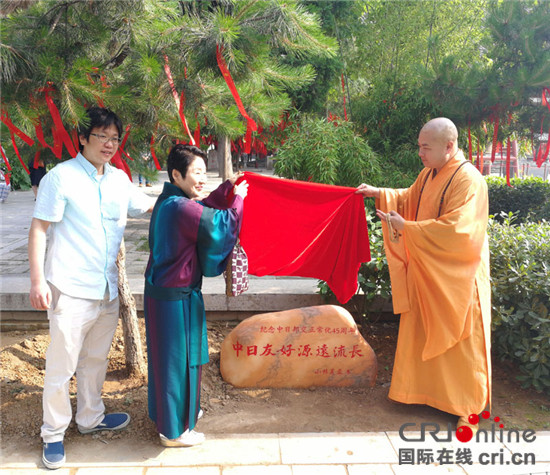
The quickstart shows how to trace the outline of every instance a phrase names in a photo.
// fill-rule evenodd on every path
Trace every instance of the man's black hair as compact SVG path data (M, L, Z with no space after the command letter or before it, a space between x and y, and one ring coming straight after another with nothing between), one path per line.
M114 112L109 109L103 108L96 106L92 106L87 111L88 120L86 125L80 123L79 130L79 135L83 136L88 141L91 133L94 128L98 128L102 129L110 127L111 125L115 125L118 131L119 137L122 137L122 122L118 116ZM78 144L81 152L84 148L82 144Z
M171 183L175 183L171 172L175 169L179 171L184 179L186 177L189 166L194 160L197 157L201 157L206 163L207 154L198 147L190 145L177 144L170 150L167 161L167 172Z

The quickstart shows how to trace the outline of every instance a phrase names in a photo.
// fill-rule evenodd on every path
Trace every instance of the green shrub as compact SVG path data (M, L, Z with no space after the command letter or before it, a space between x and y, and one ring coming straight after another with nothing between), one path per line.
M365 140L354 132L352 123L344 121L331 121L309 117L304 117L300 124L295 128L286 141L279 149L276 156L275 171L279 176L288 178L343 186L356 187L363 182L371 184L378 184L381 172L377 157Z
M545 221L538 223L529 222L514 224L514 218L511 213L501 217L502 223L491 219L489 227L491 258L493 349L500 358L516 362L522 373L520 377L526 387L532 386L541 391L550 392L550 280L549 276L550 254L550 223Z
M9 161L12 168L11 172L10 181L13 190L27 190L31 188L30 176L24 169L16 157L16 160Z
M532 221L538 221L542 219L550 221L550 182L543 181L541 178L531 177L523 179L517 178L510 179L512 187L507 187L505 178L501 177L487 177L487 181L489 193L489 214L494 215L497 221L501 221L503 212L505 216L510 212L515 213L517 217L516 222L521 223L527 220Z

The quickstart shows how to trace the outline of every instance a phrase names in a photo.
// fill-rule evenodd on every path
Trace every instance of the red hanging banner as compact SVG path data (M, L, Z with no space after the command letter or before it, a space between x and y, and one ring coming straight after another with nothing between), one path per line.
M33 168L35 168L35 169L39 167L39 163L41 151L40 147L36 152L34 157L33 164Z
M545 162L548 157L550 153L550 128L549 128L546 145L545 151L543 153L544 146L542 142L540 143L538 152L537 157L537 167L540 168L544 162Z
M7 167L8 171L11 171L12 169L8 159L4 152L4 150L1 144L0 145L0 151L3 159Z
M346 121L348 120L346 106L346 101L345 86L344 75L342 72L341 77L341 78L343 97L343 103L344 113L344 117Z
M184 91L181 92L181 98L179 97L174 83L169 64L167 55L165 53L164 57L165 63L164 67L165 73L173 95L183 126L186 132L190 139L191 144L195 146L195 141L189 129L184 113L184 104L185 100Z
M550 88L546 88L545 86L542 91L542 105L547 107L550 111L550 100L547 96L547 93L550 98Z
M510 170L511 150L511 145L509 137L507 140L506 165L506 178L507 186L511 187L512 186L510 180Z
M15 135L19 136L23 141L29 145L34 145L34 140L27 135L14 125L8 115L6 111L2 110L0 117L0 120L8 127L13 148L21 164L27 173L30 173L28 169L19 152L15 138ZM4 154L1 155L5 156Z
M2 111L0 119L8 128L10 132L10 134L14 134L18 136L26 143L30 146L34 145L34 140L14 125L8 115L7 111Z
M53 90L48 88L43 90L45 95L46 102L54 123L57 135L57 140L60 140L62 144L64 144L70 155L72 159L77 155L77 151L75 150L74 145L69 135L64 126L58 109L53 100L49 95L49 91ZM57 147L57 144L53 145Z
M252 132L257 130L257 124L247 113L240 97L222 54L224 48L217 45L216 48L216 54L217 62L226 83L235 101L239 111L243 117L247 120L247 129L245 137L245 153L250 153L251 147L251 140Z
M161 167L156 155L154 148L155 139L154 134L153 134L150 141L150 148L151 154L153 158L157 170L161 170Z
M478 139L477 146L477 158L479 170L483 176L484 173L484 166L483 153L480 153L480 144Z
M199 147L200 147L200 124L197 118L197 123L196 128L194 134L194 141L196 146Z
M469 158L470 162L472 162L473 164L472 157L472 143L471 134L470 123L469 121L468 130L468 140Z
M126 126L125 135L119 147L120 152L129 159L133 161L134 159L130 157L128 153L124 150L127 140L129 136L129 132L131 128L131 125Z
M494 163L498 140L499 117L497 115L494 122L493 140L492 145L491 158L491 162Z
M35 124L35 131L37 138L38 142L45 148L49 148L55 155L55 151L54 147L49 145L45 140L43 131L40 119L37 119L37 121ZM60 154L59 156L56 155L57 158L60 158ZM52 134L53 136L53 131Z

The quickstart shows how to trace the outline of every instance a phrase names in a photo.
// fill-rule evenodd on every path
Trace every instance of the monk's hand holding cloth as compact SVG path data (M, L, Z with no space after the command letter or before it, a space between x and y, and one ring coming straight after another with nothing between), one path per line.
M367 184L362 183L361 185L357 187L356 194L361 194L365 197L370 197L379 198L380 196L380 189L369 185Z

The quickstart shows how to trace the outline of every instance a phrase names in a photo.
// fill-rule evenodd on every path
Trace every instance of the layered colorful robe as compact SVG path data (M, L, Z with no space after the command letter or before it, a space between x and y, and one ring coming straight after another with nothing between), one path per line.
M491 311L489 273L489 250L486 230L488 217L488 198L486 182L476 168L464 160L464 155L460 152L435 175L432 169L424 169L410 188L396 190L382 189L376 206L384 212L395 210L407 220L398 243L391 242L384 222L384 241L391 279L394 313L401 314L399 333L389 398L400 402L425 404L453 414L464 416L482 411L491 399L490 329ZM448 186L442 201L443 190Z
M241 222L243 198L232 195L232 186L228 180L221 185L206 199L201 202L192 201L175 185L166 182L155 206L151 219L149 236L150 256L145 275L144 309L147 335L149 416L156 423L158 432L171 439L177 438L187 429L192 430L195 426L199 409L201 366L208 362L208 346L204 305L201 290L202 276L216 276L223 272L229 255L236 242Z

